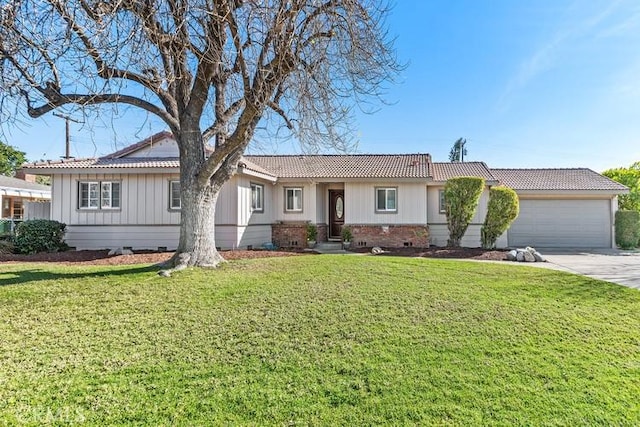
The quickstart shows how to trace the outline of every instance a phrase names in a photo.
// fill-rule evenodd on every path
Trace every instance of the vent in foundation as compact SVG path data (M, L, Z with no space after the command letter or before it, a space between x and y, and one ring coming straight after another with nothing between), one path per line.
M357 244L357 246L364 247L368 246L366 241L358 241Z
M165 252L167 251L167 247L165 246L159 246L157 249L158 252Z
M404 246L407 247L412 247L413 245L413 243L411 242L404 242Z

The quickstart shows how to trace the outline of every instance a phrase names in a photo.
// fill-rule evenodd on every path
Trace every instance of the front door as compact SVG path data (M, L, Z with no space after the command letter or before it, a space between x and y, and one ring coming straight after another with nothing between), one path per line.
M342 227L344 224L344 215L345 211L344 198L344 190L329 190L329 238L336 239L340 239Z

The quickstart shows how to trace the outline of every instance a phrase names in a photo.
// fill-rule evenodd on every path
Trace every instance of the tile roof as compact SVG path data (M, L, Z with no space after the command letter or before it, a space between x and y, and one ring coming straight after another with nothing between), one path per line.
M605 190L621 192L625 192L627 187L599 174L592 170L587 168L565 169L493 169L492 167L491 171L496 178L502 183L516 190Z
M47 192L52 191L50 186L29 182L21 179L0 175L0 187L12 188L14 189L29 190Z
M484 162L440 162L432 164L433 172L433 181L445 181L451 178L456 177L466 176L481 177L488 181L495 181L495 178L487 166Z
M296 155L244 156L246 160L268 171L273 175L282 178L415 178L426 179L430 177L429 165L431 160L429 154L406 154L378 155L358 154L356 155Z
M120 169L127 168L179 168L179 159L167 157L157 158L106 158L94 158L48 161L32 163L23 165L22 168L30 170L43 169L75 169L116 168Z

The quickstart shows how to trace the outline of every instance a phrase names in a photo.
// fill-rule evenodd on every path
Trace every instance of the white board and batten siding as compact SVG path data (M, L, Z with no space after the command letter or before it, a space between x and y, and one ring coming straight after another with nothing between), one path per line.
M509 246L515 247L530 246L546 248L612 248L612 215L615 210L614 201L610 199L520 199L520 214L508 231Z
M374 224L387 225L403 224L410 225L427 225L427 218L425 214L427 207L427 195L425 183L391 182L346 182L344 187L345 193L345 223L350 224L370 225ZM397 212L376 212L376 188L397 188Z
M120 247L131 247L135 249L154 249L165 247L170 250L177 247L179 237L180 211L169 209L169 181L180 179L178 175L162 174L81 174L59 175L53 175L52 192L51 218L67 224L66 240L69 245L78 249L100 249ZM238 224L239 205L246 206L244 198L248 197L249 208L251 194L239 190L234 176L222 189L216 209L216 234L216 244L223 249L233 249L245 246L250 240L255 246L271 240L270 225L267 232L261 224L255 231L251 224ZM121 183L121 209L105 210L86 210L78 208L78 184L82 181L116 181ZM239 194L243 199L241 204L238 199Z

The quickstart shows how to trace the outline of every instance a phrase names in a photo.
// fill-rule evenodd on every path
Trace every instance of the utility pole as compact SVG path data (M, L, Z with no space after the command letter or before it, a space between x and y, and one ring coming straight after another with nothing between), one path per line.
M63 159L69 159L73 157L70 154L70 121L77 123L83 123L70 117L65 115L54 112L53 115L57 117L61 118L65 120L65 131L66 129L65 138L65 156L62 156Z

